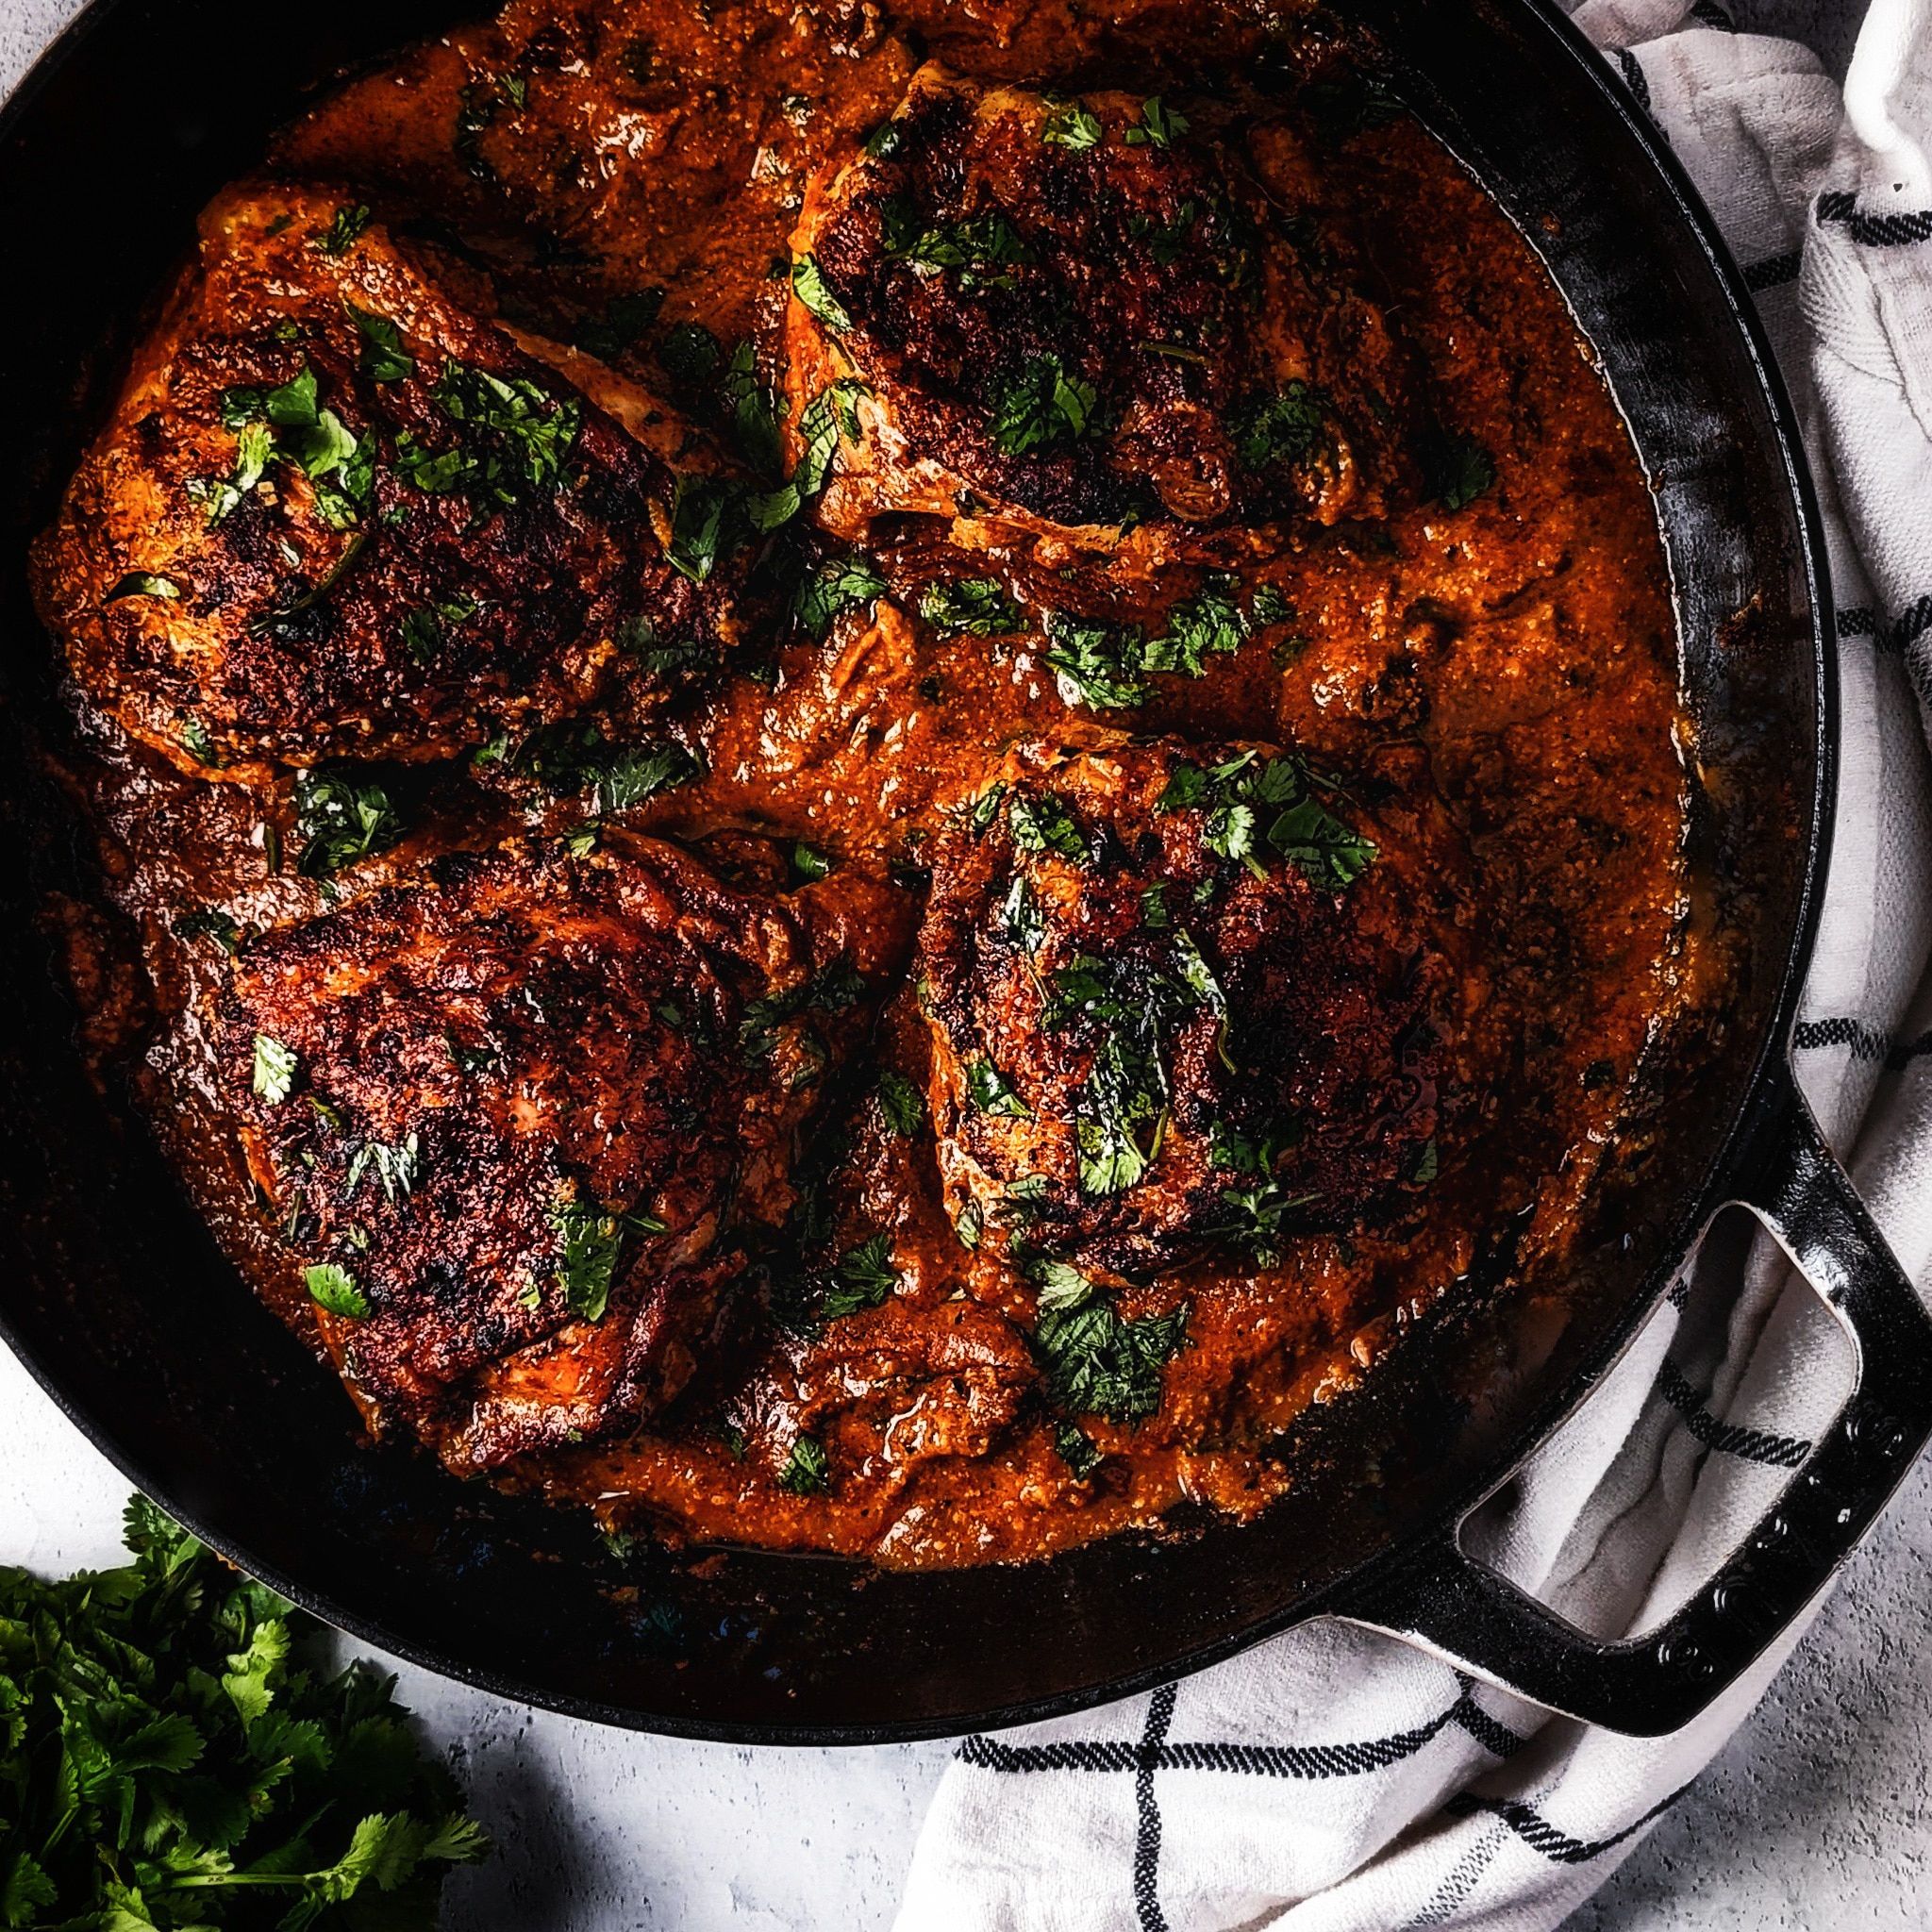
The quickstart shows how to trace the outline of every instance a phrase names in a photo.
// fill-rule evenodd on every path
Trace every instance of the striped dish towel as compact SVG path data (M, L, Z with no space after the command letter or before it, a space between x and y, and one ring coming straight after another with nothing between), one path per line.
M1308 1625L1183 1683L1076 1718L963 1742L924 1821L897 1932L1375 1932L1434 1924L1534 1932L1556 1925L1603 1881L1740 1724L1808 1624L1808 1613L1704 1718L1665 1740L1635 1740L1553 1718L1391 1641L1335 1623ZM1923 1287L1932 1274L1932 826L1924 706L1932 701L1932 0L1874 0L1842 92L1800 43L1740 31L1716 0L1586 0L1574 15L1673 145L1720 220L1751 286L1797 404L1824 500L1842 650L1844 755L1834 865L1796 1051L1805 1091L1905 1265ZM1690 1272L1617 1370L1468 1538L1490 1562L1590 1631L1628 1635L1662 1620L1773 1502L1850 1388L1849 1358L1834 1322L1740 1213L1720 1223Z

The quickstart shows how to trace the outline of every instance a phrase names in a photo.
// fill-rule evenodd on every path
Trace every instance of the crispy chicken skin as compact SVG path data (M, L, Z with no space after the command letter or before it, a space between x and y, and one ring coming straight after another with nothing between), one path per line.
M607 831L602 848L583 858L515 849L436 860L426 876L243 946L224 1002L224 1069L252 1171L280 1216L297 1262L343 1270L368 1312L328 1310L330 1277L321 1277L319 1322L331 1353L375 1426L411 1425L458 1471L489 1468L524 1450L598 1435L676 1394L741 1260L724 1233L784 1219L794 1134L817 1108L831 1074L863 1040L882 981L900 967L911 934L900 893L848 871L783 900L734 891L677 847Z
M956 817L938 841L918 962L935 1053L930 1095L950 1212L1006 1230L1024 1251L1140 1275L1217 1241L1266 1258L1292 1233L1351 1230L1388 1217L1422 1166L1437 1124L1437 1039L1428 1018L1444 976L1361 815L1297 758L1251 746L1195 750L1162 741L1076 755L1020 746L1002 778Z
M660 420L648 399L619 400L609 372L553 349L548 361L585 368L581 388L526 352L522 340L457 299L426 254L413 254L341 193L246 184L222 195L202 218L200 257L137 357L117 408L69 487L58 521L34 547L35 595L84 689L133 733L191 772L252 780L330 758L431 759L464 750L502 725L537 724L580 709L623 686L648 704L650 653L677 645L688 661L717 658L728 619L664 558L673 479L660 460L612 418Z
M855 539L883 511L989 519L1091 547L1113 547L1128 525L1186 536L1231 520L1374 518L1415 493L1419 401L1411 359L1368 295L1348 242L1308 209L1306 158L1286 125L1224 129L1123 93L1057 103L1012 88L985 91L929 63L865 155L809 182L797 231L787 342L794 437L806 431L812 400L831 390L855 410L863 437L824 501L823 521Z

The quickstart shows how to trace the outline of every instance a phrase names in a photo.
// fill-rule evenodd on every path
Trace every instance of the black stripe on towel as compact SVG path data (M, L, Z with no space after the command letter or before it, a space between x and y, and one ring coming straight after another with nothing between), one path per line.
M1808 1441L1765 1432L1720 1422L1706 1407L1707 1392L1694 1389L1674 1363L1665 1360L1657 1382L1657 1391L1679 1412L1690 1433L1708 1449L1770 1467L1797 1469L1808 1458L1813 1445Z
M1802 251L1793 251L1744 266L1742 273L1747 287L1753 293L1760 293L1774 288L1790 284L1798 279L1802 266Z
M1455 1817L1468 1817L1481 1810L1498 1818L1533 1848L1557 1864L1583 1864L1620 1844L1662 1814L1683 1795L1688 1786L1673 1793L1626 1828L1600 1840L1582 1840L1550 1824L1532 1807L1515 1800L1478 1798L1460 1793L1445 1801L1444 1809Z
M1793 1046L1801 1050L1839 1047L1848 1048L1853 1058L1870 1062L1886 1062L1891 1051L1891 1041L1885 1034L1867 1027L1857 1020L1848 1017L1835 1017L1818 1021L1799 1022L1793 1032Z
M1815 205L1818 222L1846 227L1853 242L1862 246L1887 247L1911 245L1932 238L1932 210L1920 210L1906 214L1872 215L1857 211L1856 193L1834 190L1820 194Z

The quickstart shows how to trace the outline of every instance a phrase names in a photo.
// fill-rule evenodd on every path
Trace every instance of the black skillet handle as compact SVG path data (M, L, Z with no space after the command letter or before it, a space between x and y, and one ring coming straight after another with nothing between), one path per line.
M1372 1577L1340 1614L1423 1645L1527 1700L1622 1733L1659 1737L1686 1725L1745 1672L1781 1628L1801 1612L1852 1551L1932 1436L1932 1319L1820 1133L1786 1066L1765 1111L1757 1182L1742 1195L1842 1323L1856 1350L1857 1385L1851 1399L1819 1441L1788 1491L1707 1585L1660 1627L1634 1641L1604 1642L1581 1632L1461 1552L1454 1528L1391 1570Z

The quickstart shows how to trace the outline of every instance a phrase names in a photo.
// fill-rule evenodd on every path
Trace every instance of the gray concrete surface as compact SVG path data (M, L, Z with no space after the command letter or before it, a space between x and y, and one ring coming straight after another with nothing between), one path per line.
M502 1849L498 1859L452 1882L448 1924L481 1932L886 1932L922 1810L948 1754L943 1744L853 1752L758 1752L630 1736L525 1710L398 1665L426 1738L450 1755ZM1927 1739L1932 1714L1932 1469L1920 1469L1764 1703L1690 1792L1571 1924L1578 1932L1813 1932L1930 1924ZM116 1560L125 1483L0 1349L0 1558L49 1573ZM1807 38L1841 73L1859 9L1838 0L1742 0L1741 25ZM78 0L0 0L0 93L9 89Z

